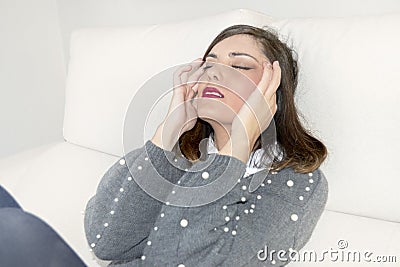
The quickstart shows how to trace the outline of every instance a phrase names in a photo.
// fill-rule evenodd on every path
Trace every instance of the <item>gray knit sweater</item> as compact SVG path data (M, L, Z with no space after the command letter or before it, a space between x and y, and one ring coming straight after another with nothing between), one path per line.
M98 258L112 261L112 266L171 266L181 267L240 266L283 266L290 262L290 252L299 251L308 242L325 206L328 196L328 184L323 172L319 169L307 174L297 173L291 168L285 168L278 172L259 171L244 178L246 164L236 158L215 153L208 156L205 160L194 164L182 157L176 157L173 152L163 150L148 140L143 147L133 150L113 164L103 176L95 194L89 201L86 208L84 223L88 244ZM215 181L224 181L204 191L184 191L195 187L203 188ZM204 204L212 195L218 195L218 188L230 188L220 197ZM264 181L258 188L251 188L251 179Z

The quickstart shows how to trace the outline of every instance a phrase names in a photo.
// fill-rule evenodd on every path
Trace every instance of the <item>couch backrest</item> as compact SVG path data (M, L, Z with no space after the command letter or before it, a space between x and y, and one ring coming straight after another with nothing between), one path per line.
M400 168L397 163L400 140L397 132L400 128L400 114L399 110L400 94L398 78L400 73L400 54L398 50L400 46L400 13L391 15L369 16L346 18L313 18L282 20L274 22L274 27L278 28L281 34L289 38L299 55L301 82L297 94L298 106L307 119L310 128L316 135L321 137L329 150L329 156L322 167L330 183L330 193L327 209L400 222L400 199L398 193L400 182Z
M111 28L89 28L76 30L71 37L70 56L68 70L64 127L64 137L68 142L115 155L124 155L123 134L125 113L137 90L154 75L172 66L201 57L211 40L223 29L232 24L243 23L258 26L268 25L277 29L282 40L293 46L299 56L299 85L297 89L296 102L301 113L305 115L307 127L326 144L330 155L321 167L328 178L330 189L327 209L400 222L399 199L397 189L400 185L400 168L395 160L400 148L398 134L400 115L397 104L400 98L397 76L400 71L400 40L398 32L400 28L400 15L348 18L332 18L276 19L257 12L241 9L199 19L161 25ZM169 108L167 98L161 104L165 111ZM158 125L154 120L146 137ZM161 108L156 113L160 120L164 117ZM143 144L143 140L138 140L137 145Z
M240 9L200 19L169 24L118 28L89 28L76 30L71 34L70 55L66 91L66 102L63 132L66 141L115 155L123 155L122 136L125 113L136 91L151 77L172 66L189 62L202 56L212 39L222 30L230 25L242 23L257 26L265 25L272 20L269 16L249 10Z

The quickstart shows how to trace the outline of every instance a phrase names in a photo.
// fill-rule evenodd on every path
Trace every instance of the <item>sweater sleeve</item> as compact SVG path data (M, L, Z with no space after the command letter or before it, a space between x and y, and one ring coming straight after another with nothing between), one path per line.
M174 153L160 148L148 140L145 145L130 152L113 164L102 177L95 194L88 202L85 210L84 225L87 240L92 250L97 257L104 260L128 260L139 256L145 245L144 241L149 234L152 226L162 206L163 197L180 177L185 173L185 169L190 168L191 163L183 157L176 158ZM142 168L145 164L150 162L152 167ZM151 189L152 195L147 194ZM141 181L140 186L137 181Z
M319 176L317 186L311 198L306 205L303 210L303 215L301 220L297 228L294 240L293 249L297 250L297 251L304 247L307 242L309 241L316 226L320 218L325 207L327 202L329 189L327 180L325 176L322 171L318 168L317 172Z
M308 174L301 174L289 172L285 175L285 179L267 179L267 184L258 191L258 195L261 201L257 202L254 213L256 217L246 216L241 216L240 223L241 224L232 246L222 266L286 266L291 260L289 255L293 250L298 252L309 241L314 230L325 207L328 196L328 183L324 175L319 168L313 172ZM268 184L281 183L276 188L270 187L268 192Z

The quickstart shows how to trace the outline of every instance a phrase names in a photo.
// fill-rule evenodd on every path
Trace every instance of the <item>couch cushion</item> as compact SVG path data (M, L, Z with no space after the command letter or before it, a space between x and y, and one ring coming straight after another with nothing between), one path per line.
M329 181L330 193L327 205L327 209L400 222L400 215L398 191L400 184L400 168L398 162L400 147L398 129L400 129L400 117L399 106L400 94L398 77L400 72L400 36L397 31L400 27L400 13L390 15L327 19L321 18L291 19L274 22L272 26L279 30L282 38L293 44L299 56L301 79L297 94L297 103L308 122L311 130L326 143L330 155L322 167Z
M397 266L400 247L399 241L400 235L400 223L396 223L359 216L356 216L333 211L325 210L322 215L308 243L299 251L299 255L304 255L308 252L307 259L311 253L319 257L316 259L322 260L324 251L331 253L337 251L337 254L325 254L325 259L322 261L298 261L290 263L290 267L331 266ZM397 263L393 262L393 257L391 262L377 263L377 261L368 262L363 260L364 252L370 252L369 256L371 260L378 260L376 256L397 256ZM354 254L362 256L360 262L343 260L341 262L342 257L346 257L348 252L351 260Z
M0 160L0 182L17 199L24 209L37 215L51 225L67 242L89 266L106 266L107 261L101 261L93 257L89 251L89 247L85 238L82 213L88 200L95 192L98 182L107 169L119 158L64 142L25 152ZM391 222L325 210L322 215L308 243L298 252L312 251L321 257L323 251L333 249L339 250L337 245L339 240L344 240L349 243L346 251L369 251L376 255L396 255L400 249L398 241L400 237L400 224ZM324 260L324 266L349 266L348 263L341 263ZM314 263L304 262L292 262L293 266L304 267L309 266ZM20 172L20 168L13 168L19 164L25 170Z
M66 142L54 143L8 157L0 160L0 184L6 188L18 202L24 210L36 215L54 228L89 266L96 266L95 259L89 250L84 231L83 212L89 199L95 194L98 183L108 168L117 161L118 157L99 152Z

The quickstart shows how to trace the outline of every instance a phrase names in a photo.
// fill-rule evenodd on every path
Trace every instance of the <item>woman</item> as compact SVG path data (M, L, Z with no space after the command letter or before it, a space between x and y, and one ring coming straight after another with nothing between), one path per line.
M166 118L160 125L152 139L147 141L143 147L131 151L112 166L104 175L94 196L88 202L85 214L85 229L88 242L95 255L102 259L112 261L111 266L282 266L290 262L289 254L302 248L309 239L324 209L328 195L327 180L319 167L327 156L326 147L304 129L299 120L294 102L294 95L297 84L297 63L288 47L271 31L246 25L234 25L222 31L209 46L201 61L195 61L177 70L174 75L174 86L173 95ZM276 126L276 141L266 145L264 140L271 140L270 130ZM202 150L205 143L207 151Z

